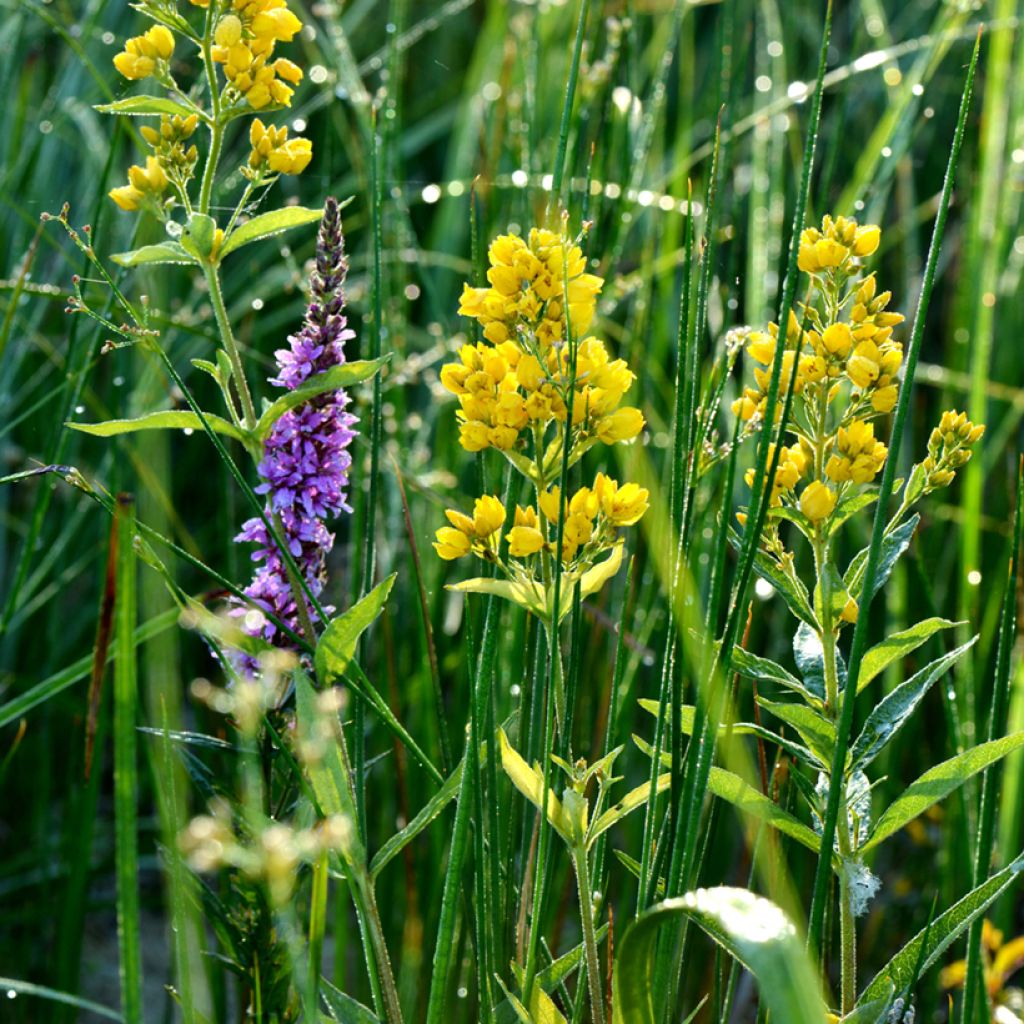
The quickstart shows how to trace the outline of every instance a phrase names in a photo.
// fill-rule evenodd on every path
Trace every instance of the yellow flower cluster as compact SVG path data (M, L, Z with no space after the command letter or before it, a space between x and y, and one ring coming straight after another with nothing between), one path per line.
M140 128L141 135L152 148L162 170L181 185L192 176L198 157L198 149L194 144L184 145L194 133L199 123L198 115L193 114L186 117L162 115L159 129L146 125Z
M782 498L791 494L806 471L808 464L807 454L798 446L787 447L783 446L780 452L770 500L771 507L779 507L782 503ZM748 486L753 486L755 471L753 467L745 472L745 481ZM774 458L775 446L773 442L769 447L768 466L770 467Z
M292 87L302 79L304 73L296 64L284 58L272 59L277 42L290 42L302 27L302 22L287 6L286 0L231 0L227 12L220 17L214 33L213 59L222 64L228 82L257 111L269 105L289 106L294 91Z
M486 342L463 345L459 361L442 367L441 380L445 388L460 398L460 442L469 452L493 447L508 452L518 444L520 432L528 428L542 433L552 421L564 426L568 416L570 379L574 381L572 441L596 440L609 444L633 439L643 430L644 418L637 408L619 406L635 378L623 359L612 359L601 339L584 335L592 322L602 279L585 271L586 261L579 246L550 231L533 228L525 241L517 235L499 236L489 249L488 288L464 287L459 312L480 322ZM574 379L566 337L570 329L578 341Z
M853 420L848 427L840 427L836 436L835 450L825 467L825 472L829 479L837 483L851 481L857 484L870 483L881 469L888 451L887 446L875 438L873 424L860 420Z
M247 167L243 168L243 174L254 180L262 178L266 173L298 175L307 167L312 157L312 144L310 140L300 137L288 138L288 127L284 126L278 128L265 126L259 118L255 118L250 128L250 143L252 147Z
M843 217L833 218L827 214L823 219L821 229L807 228L801 234L798 255L798 266L801 271L813 274L838 270L846 265L851 258L857 259L869 256L877 250L880 240L880 228L875 225L859 226L855 220Z
M898 395L898 374L903 358L902 346L893 339L893 330L904 318L888 309L891 292L878 293L874 273L861 279L861 259L877 250L881 233L876 225L859 226L853 219L824 217L821 227L804 230L800 239L799 267L811 275L816 299L789 316L782 355L777 419L782 414L783 400L791 387L796 399L789 431L799 437L799 447L784 448L770 497L771 505L793 504L814 524L829 518L846 488L872 482L882 467L889 450L876 436L870 418L893 411ZM747 386L732 405L733 413L746 422L764 415L780 332L777 324L770 324L767 331L750 331L745 348L753 363L754 386ZM810 468L812 477L797 501L794 487ZM745 475L748 485L754 484L752 469ZM847 397L843 405L836 401L844 392Z
M542 551L554 552L561 497L558 486L539 493L536 506L516 506L512 527L504 539L501 534L508 514L498 498L489 495L477 499L472 518L455 510L447 510L446 515L451 525L437 530L434 546L441 559L452 560L470 554L504 565L498 552L503 539L507 542L509 559L523 560ZM590 564L616 542L616 529L637 523L648 508L649 491L633 483L621 484L599 472L592 487L582 487L568 500L564 514L561 560L566 569L581 561ZM508 566L516 576L531 576L527 565Z
M159 159L154 156L148 156L146 162L146 168L133 164L128 172L129 185L113 188L107 195L123 210L134 211L146 203L157 204L168 185L168 179L161 166Z
M954 478L956 470L966 464L972 456L972 447L985 433L985 426L972 423L963 412L949 410L943 413L939 424L931 433L928 444L928 455L922 464L926 474L926 490L934 490L948 485Z
M128 80L140 80L164 71L174 51L175 42L173 34L167 27L157 24L141 35L127 40L123 51L114 56L113 62L117 70Z

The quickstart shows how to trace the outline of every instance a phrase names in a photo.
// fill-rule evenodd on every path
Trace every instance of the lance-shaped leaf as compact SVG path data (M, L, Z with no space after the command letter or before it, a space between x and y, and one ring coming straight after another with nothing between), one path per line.
M377 359L355 361L341 364L310 378L300 387L286 393L266 408L256 424L254 434L261 441L265 439L278 419L288 411L320 395L342 389L372 377L391 358L388 354Z
M370 878L376 878L380 871L439 816L444 809L459 793L463 774L464 762L460 762L439 790L427 803L408 825L387 840L374 855L370 865Z
M147 95L138 95L124 98L111 103L95 105L94 109L98 112L133 116L158 115L175 115L186 118L195 113L207 122L209 117L197 108L166 97L158 97Z
M114 262L125 267L131 267L147 264L177 264L196 265L197 261L181 244L172 240L144 246L137 249L121 253L115 254L111 257Z
M754 571L763 579L770 583L775 590L780 593L792 613L804 623L816 628L817 624L806 587L799 581L785 574L771 558L759 550L754 559Z
M847 520L865 508L877 501L878 493L874 490L853 495L840 501L828 522L828 535L833 536Z
M890 984L887 995L863 1004L841 1018L839 1024L888 1024L888 1015L893 1004L895 995L895 987Z
M781 721L791 726L815 755L821 768L830 766L834 750L836 737L834 725L812 708L802 704L777 702L758 696L758 703Z
M759 682L766 682L783 687L798 694L809 703L822 707L824 703L817 692L813 692L782 666L769 659L755 655L738 646L733 648L730 666L741 675Z
M657 904L641 914L625 933L619 945L614 967L612 1024L655 1024L653 989L655 949L659 927L689 917L757 979L764 1005L770 1010L772 1019L789 1024L821 1024L826 1014L815 974L794 926L775 904L746 890L727 886L700 890Z
M70 422L64 424L74 430L94 436L107 437L149 430L176 429L199 432L203 432L203 426L198 415L190 411L164 410L129 419L112 420L93 424ZM244 442L247 436L243 430L219 416L204 412L204 417L210 428L216 432Z
M274 236L294 228L320 221L323 215L322 209L314 209L297 206L291 206L268 212L256 216L238 226L223 243L220 254L221 260L230 253L252 242ZM339 208L345 207L350 199L339 205Z
M872 588L872 594L876 593L889 578L898 559L907 549L920 518L918 514L914 514L904 523L882 538L878 567ZM862 604L862 592L868 553L868 548L864 548L853 558L844 576L844 584L851 597Z
M873 848L955 790L967 780L1010 753L1024 745L1024 730L1004 737L977 745L929 769L907 788L880 816L861 849L865 851Z
M541 809L544 789L544 775L538 764L531 767L512 747L503 729L498 730L502 764L504 770L514 785L535 808ZM550 824L566 842L571 842L572 831L571 824L561 803L550 786L547 792L547 817Z
M905 682L896 687L873 708L851 750L851 762L853 766L862 768L871 762L900 729L917 707L930 688L977 640L977 635L962 646L930 663Z
M891 664L916 649L937 632L944 629L965 624L935 617L923 620L908 629L892 634L883 641L867 651L862 661L857 684L858 693Z
M379 615L385 605L397 575L393 573L342 614L332 619L320 638L315 653L315 666L318 679L324 686L344 675L354 654L360 637Z
M628 792L622 800L618 801L608 809L593 822L587 837L588 845L604 832L638 808L646 805L650 795L650 781ZM657 777L656 789L659 794L668 789L671 783L671 773L663 773Z
M824 653L821 640L816 629L802 622L798 627L793 639L793 650L796 663L806 686L820 701L824 701L826 694L825 680ZM840 689L844 687L846 682L846 666L836 647L835 656Z
M898 991L903 991L917 975L919 965L922 974L940 959L946 951L957 939L1000 895L1017 882L1024 867L1023 854L1005 868L993 875L932 921L907 944L875 977L862 993L857 1003L863 1004L884 996L891 985Z
M327 1009L330 1020L342 1024L380 1024L379 1019L372 1011L333 985L328 979L321 977L319 982L322 999Z

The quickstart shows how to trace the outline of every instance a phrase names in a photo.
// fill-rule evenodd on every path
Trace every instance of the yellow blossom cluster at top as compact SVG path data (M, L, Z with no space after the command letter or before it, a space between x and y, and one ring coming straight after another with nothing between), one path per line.
M574 581L582 581L584 594L593 593L617 568L623 555L619 529L636 524L648 508L649 491L632 482L621 484L600 472L592 483L563 496L554 481L560 477L564 458L571 467L594 445L633 441L645 427L641 410L621 404L635 377L623 359L614 359L601 339L589 333L603 279L589 272L579 243L551 230L533 228L525 238L512 234L498 236L489 249L488 287L464 286L459 312L478 321L484 341L462 345L458 360L441 368L441 383L459 399L459 436L462 447L473 453L496 448L528 479L535 493L535 503L516 505L507 534L503 533L510 514L496 497L478 498L472 517L449 509L447 526L438 529L434 548L447 561L472 554L496 566L507 579L505 596L544 617L547 622L559 620L565 610L552 608L551 581L556 571L568 574L563 599ZM500 593L493 580L470 580L458 585L461 590Z
M871 483L883 467L888 448L876 435L873 418L892 411L898 398L898 374L903 358L902 345L893 339L893 329L905 319L888 309L892 293L878 292L875 274L862 276L862 260L879 248L879 227L826 216L820 227L802 232L798 259L800 268L812 276L812 299L789 317L782 356L776 419L781 417L785 397L791 388L795 399L788 431L797 437L797 445L782 449L770 497L772 506L790 505L814 524L827 520L850 488ZM764 415L780 331L775 323L765 331L750 331L745 348L753 363L754 386L747 386L731 406L735 415L748 422ZM806 486L797 498L796 487L806 478ZM752 469L745 479L753 485Z
M258 110L274 106L289 106L296 85L303 77L302 69L288 59L273 57L277 43L292 41L303 25L285 0L221 0L207 16L203 39L198 41L210 84L217 88L215 66L222 66L226 82L219 96L211 97L212 110L206 113L192 101L193 114L162 115L159 129L145 125L140 132L153 151L145 166L134 165L129 172L129 184L112 190L109 196L124 210L145 208L165 219L174 202L163 198L167 190L189 210L188 182L195 176L199 155L196 145L186 143L202 119L216 136L226 121L238 115L242 107ZM311 140L288 136L288 128L267 126L257 117L250 127L251 152L241 171L251 189L281 174L300 174L313 158ZM132 81L153 76L177 97L182 95L169 67L175 51L175 35L166 24L156 24L143 34L128 39L123 50L112 59L120 74ZM193 6L210 10L209 0L190 0ZM204 194L209 202L208 174L204 174ZM213 146L212 159L219 155L219 146Z
M215 28L213 59L224 66L225 75L231 85L257 111L271 104L289 106L294 91L292 87L302 79L304 73L296 64L284 58L272 59L277 42L290 42L302 27L302 22L288 7L285 0L232 0L226 13L221 16Z
M568 417L570 385L575 388L571 429L574 442L598 440L607 444L633 439L643 430L644 418L637 408L620 406L635 377L623 360L611 358L602 340L585 334L593 320L603 279L586 271L586 262L580 247L551 231L533 228L526 239L511 234L498 237L489 249L488 288L464 287L459 312L480 322L485 342L463 345L459 361L442 367L441 383L460 399L460 442L469 452L493 447L507 452L519 445L521 432L542 433L554 422L563 430ZM568 331L581 340L575 348L575 376L567 339Z

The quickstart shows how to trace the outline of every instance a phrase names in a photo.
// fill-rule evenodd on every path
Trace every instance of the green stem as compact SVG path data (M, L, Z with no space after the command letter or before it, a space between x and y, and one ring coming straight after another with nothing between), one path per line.
M601 981L600 962L594 925L591 887L587 852L585 847L577 847L573 853L573 862L576 874L585 954L592 1011L594 1024L605 1024L605 1009Z
M201 214L208 214L211 201L214 180L223 142L224 125L221 120L221 99L218 88L215 66L212 55L211 41L214 4L208 10L202 46L202 55L210 94L212 113L210 128L210 144L201 184L198 209Z
M204 270L223 346L231 363L234 377L242 408L244 428L250 429L256 425L257 418L237 343L231 327L223 297L218 268L208 264Z
M852 908L851 895L847 874L844 869L840 875L841 990L841 1008L844 1016L852 1012L856 1001L856 939L855 918ZM848 842L843 844L843 836L848 830L842 827L841 821L839 833L841 850L844 845L848 847Z

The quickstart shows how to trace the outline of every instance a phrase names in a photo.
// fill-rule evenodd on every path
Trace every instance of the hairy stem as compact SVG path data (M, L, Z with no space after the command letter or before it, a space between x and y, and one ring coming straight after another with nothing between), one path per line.
M573 851L573 862L577 879L577 885L591 1005L594 1024L606 1024L600 964L593 918L592 897L587 850L581 845Z

